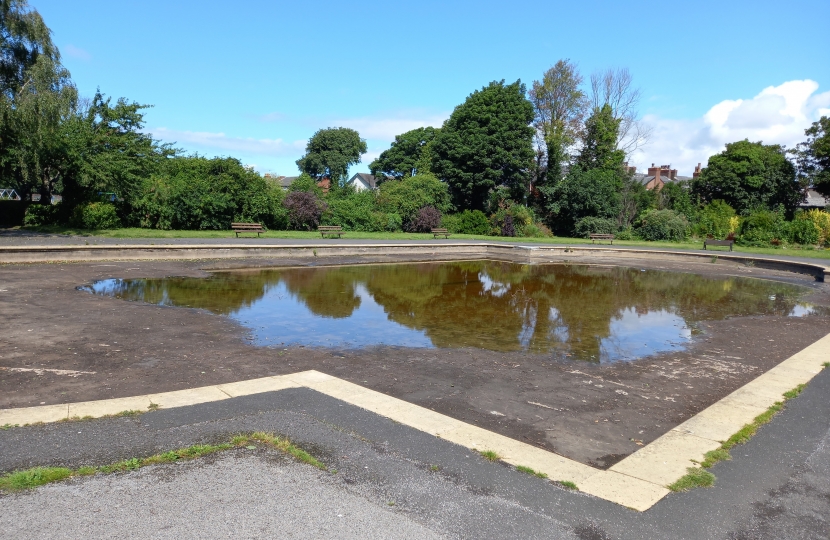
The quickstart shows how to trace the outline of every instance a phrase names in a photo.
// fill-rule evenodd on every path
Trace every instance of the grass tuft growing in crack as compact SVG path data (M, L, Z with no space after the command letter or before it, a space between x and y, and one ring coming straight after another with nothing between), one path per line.
M515 467L517 471L544 479L548 478L548 475L544 473L538 472L531 468L526 466L519 465Z
M567 489L578 491L579 489L577 485L574 482L565 480L561 480L559 481L555 481L555 483Z
M73 471L67 468L59 467L35 467L27 470L13 472L0 477L0 490L9 491L18 491L32 488L53 482L63 480L73 475Z
M695 488L704 487L711 487L717 478L712 473L705 469L696 467L691 467L687 469L687 474L682 477L667 487L672 491L676 492L687 491Z
M760 427L770 422L776 414L784 408L785 402L798 396L806 388L806 384L800 384L783 394L784 400L774 403L764 412L756 417L751 423L747 424L721 444L720 448L704 453L704 460L699 463L699 467L689 467L686 474L667 488L673 491L686 491L699 487L711 487L717 478L706 469L710 468L718 462L732 460L730 450L735 446L747 443L757 432ZM825 363L825 367L830 367L830 363Z
M233 437L230 442L213 445L195 445L142 458L133 458L98 467L83 466L74 470L61 467L39 467L13 472L0 476L0 491L19 491L62 480L72 477L90 476L99 473L106 474L133 471L149 465L165 464L194 459L218 452L238 447L256 447L256 443L288 454L300 461L326 471L326 466L307 452L292 443L289 439L264 432L258 432L248 435L241 434Z
M493 450L485 450L479 452L482 457L489 461L494 462L500 460L501 456Z

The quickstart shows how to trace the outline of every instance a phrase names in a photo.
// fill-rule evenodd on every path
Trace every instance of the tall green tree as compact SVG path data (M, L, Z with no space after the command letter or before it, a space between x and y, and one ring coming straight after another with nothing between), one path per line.
M569 151L580 137L587 105L587 98L581 87L583 79L575 64L566 59L559 61L544 73L542 79L534 82L529 92L529 97L535 109L535 125L544 144L546 159L545 173L539 186L540 190L544 194L549 195L549 190L560 181L570 160Z
M144 180L159 170L167 158L175 154L170 144L161 144L144 131L144 115L143 110L150 107L120 98L114 103L111 98L98 91L92 99L62 123L61 133L63 137L64 164L61 177L64 200L71 205L82 201L96 198L99 192L114 193L128 204L140 194Z
M379 157L371 163L369 167L372 174L376 176L385 175L398 178L430 173L431 151L432 143L438 130L432 127L420 127L396 136L390 148L381 153Z
M761 142L752 142L745 140L727 144L724 151L709 158L708 165L701 172L700 176L692 181L692 195L707 203L717 200L722 200L741 214L746 214L754 209L763 208L773 210L781 206L790 216L804 199L803 186L797 181L795 166L787 159L785 149L779 145L765 145Z
M338 127L318 130L309 140L306 149L306 154L296 162L300 170L318 179L329 177L334 185L344 185L347 180L348 170L351 165L360 163L361 157L367 150L366 140L360 138L359 132L349 128Z
M826 197L830 197L830 117L823 116L804 131L808 141L797 144L796 149L789 151L795 155L799 178L806 184L814 188Z
M548 208L550 225L562 234L573 234L576 223L582 218L597 217L630 223L636 213L639 197L636 187L626 183L622 167L624 152L617 149L618 132L621 120L614 118L611 107L607 104L595 109L585 123L584 134L580 152L565 178L554 187Z
M77 104L77 93L67 70L61 65L59 52L52 42L50 31L36 10L30 9L25 0L0 0L0 175L24 196L35 191L41 193L43 203L48 202L54 183L58 180L64 154L60 126Z
M620 169L625 158L624 152L617 149L618 136L621 120L614 118L613 111L609 104L605 104L600 107L594 108L591 115L585 123L583 145L576 160L576 166L584 170L598 169L609 170L616 170Z
M534 117L533 106L525 96L526 89L520 80L508 85L502 81L492 82L487 86L470 94L463 104L457 106L436 137L432 146L433 158L433 172L450 186L453 202L458 209L483 209L487 200L489 191L498 186L504 185L521 192L534 158L533 140L534 130L531 124Z
M12 102L16 94L29 78L27 71L36 64L39 58L44 57L56 64L60 63L60 53L51 40L51 32L37 11L29 7L27 0L0 0L0 92Z

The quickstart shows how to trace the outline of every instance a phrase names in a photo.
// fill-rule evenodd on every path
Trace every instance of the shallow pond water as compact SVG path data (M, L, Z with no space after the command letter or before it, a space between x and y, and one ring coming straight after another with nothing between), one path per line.
M576 265L527 265L489 261L316 267L218 272L206 278L116 279L101 280L81 289L118 298L169 306L200 308L233 318L251 330L256 344L265 346L296 345L336 347L361 347L379 345L418 347L473 347L498 351L523 351L597 362L627 360L686 347L701 322L750 315L798 316L810 313L812 307L799 301L807 289L792 285L750 278L718 277L631 268Z

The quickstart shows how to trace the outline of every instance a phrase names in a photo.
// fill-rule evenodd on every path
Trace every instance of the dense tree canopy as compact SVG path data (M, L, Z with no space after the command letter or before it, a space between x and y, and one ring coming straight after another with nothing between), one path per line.
M617 149L618 136L621 120L615 119L610 105L605 104L601 107L595 108L585 124L585 133L581 150L576 160L576 165L583 170L599 169L608 170L616 170L621 167L625 156L623 151Z
M144 124L143 109L150 107L120 98L114 103L99 91L84 109L80 109L63 123L62 130L65 143L66 164L62 177L62 193L67 202L77 202L96 198L98 192L110 192L129 202L140 196L143 180L158 171L168 157L175 153L169 146L161 144L143 131Z
M333 184L340 185L344 184L347 179L349 167L360 162L362 156L367 150L366 140L361 139L358 132L349 128L338 127L318 130L310 139L306 148L306 154L296 162L301 171L319 179L325 177L330 178Z
M799 175L807 184L812 186L826 197L830 197L830 117L824 116L804 131L808 141L800 143L793 152L796 157Z
M580 87L583 80L576 67L570 60L559 60L555 65L546 71L540 81L534 81L529 96L536 114L535 125L545 145L546 171L541 187L543 193L557 184L561 179L570 158L569 151L576 143L581 135L587 102L586 95Z
M0 91L7 99L14 100L14 94L22 88L29 77L28 72L38 61L42 57L54 64L59 64L60 60L59 52L51 41L51 32L36 10L30 9L26 0L0 0Z
M431 148L437 129L432 127L421 127L396 136L390 148L381 153L379 157L370 164L370 173L376 176L386 175L398 178L430 172Z
M71 115L77 104L77 93L68 72L60 63L59 53L51 40L51 33L38 13L30 8L24 0L0 0L0 176L4 179L5 187L13 187L25 196L34 191L44 195L43 200L48 202L51 189L60 176L64 154L64 139L61 130L61 123Z
M433 172L450 186L454 204L461 209L483 209L491 189L503 185L521 189L534 156L533 143L534 130L531 126L534 116L533 105L525 98L526 88L519 80L509 85L503 81L491 83L481 90L473 92L462 105L457 106L436 137L432 147L433 157Z
M741 214L746 214L757 208L775 209L780 206L791 214L802 201L804 196L802 187L796 179L796 171L794 166L787 158L783 147L745 140L726 144L726 149L719 154L712 156L698 178L692 182L692 194L705 203L721 199Z

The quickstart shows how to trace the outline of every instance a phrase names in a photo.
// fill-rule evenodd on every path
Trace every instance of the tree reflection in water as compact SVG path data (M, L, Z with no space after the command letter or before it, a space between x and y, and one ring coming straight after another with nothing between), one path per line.
M631 359L684 346L702 321L716 321L735 316L807 314L811 309L798 301L807 289L791 285L748 278L702 276L691 274L629 268L574 265L528 265L488 261L255 270L217 273L207 278L172 278L99 281L86 289L96 293L164 305L200 308L232 317L251 327L259 344L291 343L343 347L385 345L480 348L498 351L523 351L593 361Z

